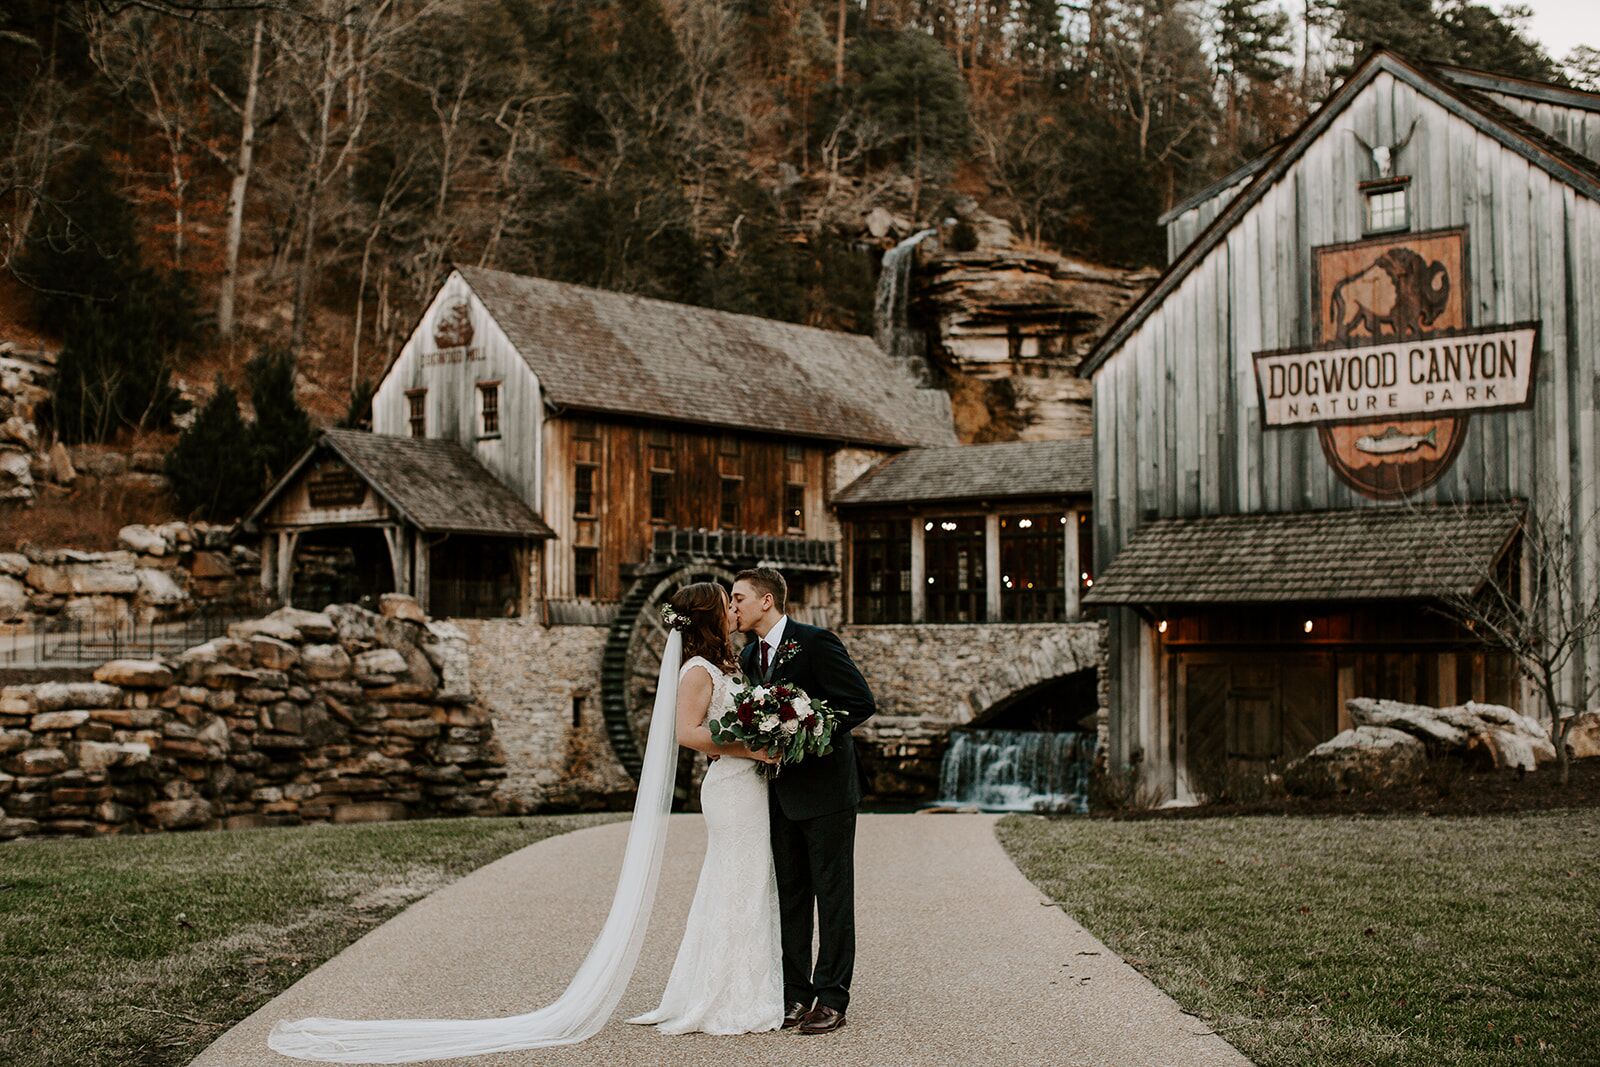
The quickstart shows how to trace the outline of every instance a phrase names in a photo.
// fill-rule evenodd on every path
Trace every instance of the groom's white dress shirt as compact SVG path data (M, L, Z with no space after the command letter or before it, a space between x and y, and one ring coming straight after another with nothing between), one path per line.
M787 621L786 613L775 623L762 640L768 646L768 664L775 664L777 659L777 653Z

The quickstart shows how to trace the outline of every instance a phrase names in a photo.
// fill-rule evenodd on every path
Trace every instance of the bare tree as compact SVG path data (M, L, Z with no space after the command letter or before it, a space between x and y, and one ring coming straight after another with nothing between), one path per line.
M1587 709L1600 686L1600 679L1583 662L1587 650L1600 633L1600 583L1594 575L1596 545L1600 545L1600 509L1579 513L1569 500L1593 500L1590 492L1563 493L1551 484L1536 491L1533 505L1513 501L1506 506L1514 531L1504 552L1492 559L1468 553L1466 537L1453 536L1452 530L1467 531L1481 505L1437 504L1445 516L1438 551L1452 553L1451 562L1476 579L1474 590L1445 595L1441 610L1462 624L1489 649L1509 654L1538 697L1556 751L1561 785L1570 781L1566 730L1575 715Z
M216 90L217 96L239 116L240 132L238 151L231 168L233 173L228 202L228 218L224 257L224 271L218 294L218 330L225 337L233 334L239 259L246 197L254 162L256 112L261 78L261 63L264 17L258 13L254 23L244 99L238 106L221 90Z

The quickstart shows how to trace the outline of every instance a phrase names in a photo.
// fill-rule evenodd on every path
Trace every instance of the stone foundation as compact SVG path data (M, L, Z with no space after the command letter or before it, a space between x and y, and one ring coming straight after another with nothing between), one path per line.
M508 813L627 809L634 799L636 784L612 754L601 709L600 661L607 633L606 627L580 626L545 627L529 619L458 619L452 621L468 635L472 674L478 699L493 712L497 736L507 755L506 777L499 790L500 807Z
M494 792L506 762L488 709L473 700L466 635L447 622L429 622L410 598L389 595L382 616L353 605L332 605L321 614L284 608L267 617L233 625L230 633L165 660L118 660L101 666L92 682L52 682L0 688L0 838L49 834L87 835L199 828L230 828L496 812Z

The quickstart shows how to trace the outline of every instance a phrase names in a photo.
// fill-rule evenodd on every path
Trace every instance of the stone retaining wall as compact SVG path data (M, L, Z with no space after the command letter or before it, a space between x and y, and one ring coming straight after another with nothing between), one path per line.
M94 834L388 819L412 816L496 813L493 791L506 771L489 710L473 700L466 634L447 622L427 620L409 597L386 596L381 615L353 605L332 605L320 614L285 607L264 618L233 625L228 634L164 660L121 660L102 665L92 682L51 682L0 688L0 838L39 834Z
M105 552L26 546L22 552L0 552L0 625L25 623L38 617L99 624L144 623L186 617L201 603L232 603L252 596L261 564L257 551L230 541L228 526L174 522L155 527L131 524L120 531L121 549Z

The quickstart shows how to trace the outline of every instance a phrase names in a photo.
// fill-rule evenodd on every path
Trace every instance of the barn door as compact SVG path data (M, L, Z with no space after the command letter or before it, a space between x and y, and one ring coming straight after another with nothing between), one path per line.
M1321 655L1288 655L1220 653L1188 653L1179 660L1188 778L1192 791L1206 796L1237 795L1259 787L1265 776L1336 733L1336 699L1332 657Z

